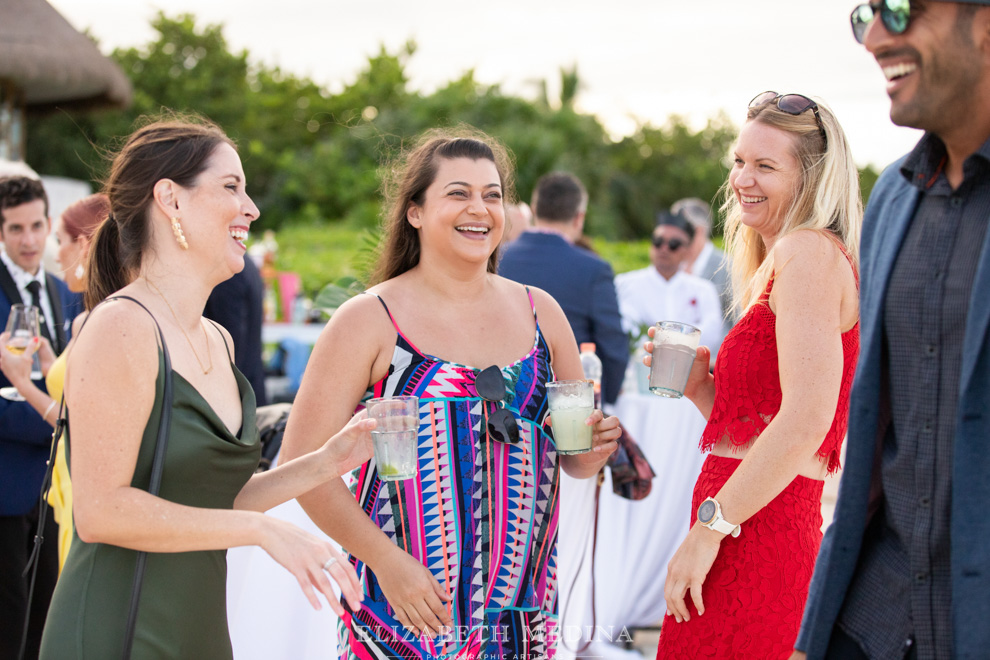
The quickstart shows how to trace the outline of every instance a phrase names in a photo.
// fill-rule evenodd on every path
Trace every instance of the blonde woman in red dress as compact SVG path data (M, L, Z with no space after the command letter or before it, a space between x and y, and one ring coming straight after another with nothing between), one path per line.
M858 351L858 242L862 218L858 176L844 133L828 108L802 95L766 92L753 99L732 156L733 164L725 189L726 239L733 266L734 302L742 316L721 345L713 377L708 371L709 350L700 347L685 394L709 420L700 443L709 452L693 492L692 528L669 564L664 593L668 610L661 632L657 658L720 658L769 660L790 657L822 536L821 498L824 477L838 469L841 443L846 429L848 398Z

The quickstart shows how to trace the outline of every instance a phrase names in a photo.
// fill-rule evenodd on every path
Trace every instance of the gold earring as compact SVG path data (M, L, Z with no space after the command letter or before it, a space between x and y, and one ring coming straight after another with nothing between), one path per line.
M187 241L185 237L178 217L173 216L171 219L171 226L176 240L183 250L188 250L189 248Z

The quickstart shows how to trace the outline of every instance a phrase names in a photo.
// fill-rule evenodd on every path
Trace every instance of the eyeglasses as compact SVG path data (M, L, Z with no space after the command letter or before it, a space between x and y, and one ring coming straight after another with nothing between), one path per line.
M812 110L824 142L827 148L828 141L817 103L802 94L779 94L773 91L768 91L759 94L750 101L748 108L755 108L773 102L779 110L791 115L797 116L810 109Z
M493 365L481 371L476 378L475 387L478 394L484 401L496 404L495 410L489 415L486 408L486 430L490 438L498 442L515 443L519 442L519 429L514 415L504 407L505 386L501 370L497 366Z
M660 249L667 245L670 251L674 252L680 249L686 245L686 242L680 239L676 238L669 239L669 241L662 236L652 238L652 245L657 248Z
M904 33L908 28L910 21L910 0L882 0L875 2L865 3L856 7L850 14L850 21L854 36L858 43L863 44L866 32L870 24L876 17L878 10L882 22L887 31L896 35Z

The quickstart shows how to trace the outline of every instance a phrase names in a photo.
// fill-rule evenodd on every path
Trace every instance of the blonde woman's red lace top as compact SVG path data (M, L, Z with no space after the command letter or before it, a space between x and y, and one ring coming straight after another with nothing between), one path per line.
M716 392L713 408L700 442L702 451L709 451L725 436L736 447L747 445L764 430L780 409L782 394L780 384L775 326L777 317L770 308L768 300L773 284L772 276L766 290L757 303L753 305L727 335L718 352L714 374ZM859 350L859 321L851 329L842 334L843 365L841 386L833 422L818 451L818 456L826 462L829 474L840 467L840 448L847 429L850 391Z

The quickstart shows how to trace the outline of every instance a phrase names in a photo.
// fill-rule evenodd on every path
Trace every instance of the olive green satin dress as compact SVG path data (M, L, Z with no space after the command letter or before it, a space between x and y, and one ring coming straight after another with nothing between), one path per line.
M132 653L132 659L168 658L215 659L232 658L226 611L226 554L225 550L148 554ZM233 435L202 396L190 383L173 370L173 408L170 434L160 493L160 497L183 505L231 510L235 497L259 465L260 447L255 417L255 395L247 380L231 363L239 388L243 411L242 432ZM41 658L52 660L120 658L137 552L116 546L82 542L74 532L71 548L53 597L43 636ZM145 427L132 485L147 490L161 412L164 363L160 356L155 405ZM71 461L71 441L66 434L68 451Z

